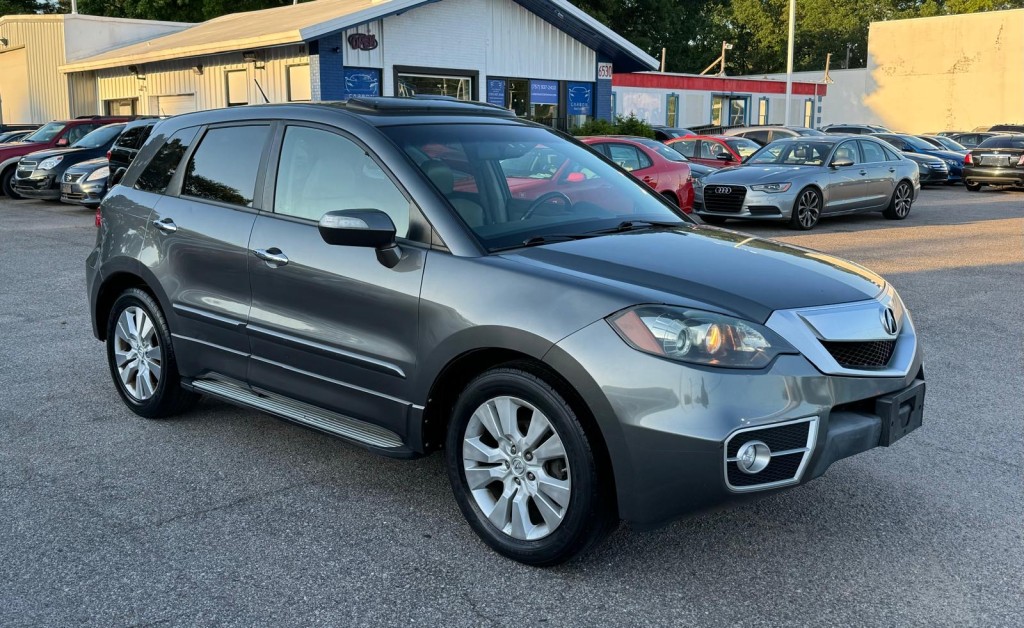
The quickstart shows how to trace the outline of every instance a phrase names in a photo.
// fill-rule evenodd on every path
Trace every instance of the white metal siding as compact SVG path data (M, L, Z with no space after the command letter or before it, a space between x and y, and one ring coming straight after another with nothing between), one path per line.
M157 97L195 94L195 109L202 110L226 107L227 102L226 75L227 70L246 70L249 102L254 104L264 102L257 81L271 103L288 102L287 66L309 62L305 46L289 46L263 50L264 61L256 65L243 61L241 53L231 53L188 60L153 63L142 66L141 79L130 74L123 68L97 70L99 101L121 98L139 98L141 114L157 115ZM198 63L202 65L202 74L197 74L194 69Z
M26 50L23 48L0 53L0 122L9 123L27 122L31 120L31 103L29 95L28 67Z
M64 61L64 49L63 22L59 19L36 19L25 21L14 19L0 25L0 36L8 40L8 48L26 47L31 119L25 122L42 123L55 119L66 119L69 115L68 82L63 74L57 69Z
M191 94L187 95L169 96L156 97L156 107L159 115L170 116L191 112L196 110L195 105L195 96Z
M491 8L490 31L493 39L487 49L487 60L486 73L492 76L502 76L581 81L594 81L596 76L596 52L512 0L493 0L487 3Z

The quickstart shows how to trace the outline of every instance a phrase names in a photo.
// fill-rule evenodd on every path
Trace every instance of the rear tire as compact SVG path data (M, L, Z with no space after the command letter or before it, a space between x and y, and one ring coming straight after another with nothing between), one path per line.
M198 395L182 388L168 326L159 306L149 294L139 288L130 288L120 295L114 303L107 322L107 354L110 371L116 387L124 403L137 415L148 418L160 418L169 417L187 410L198 400Z
M965 186L967 190L973 192L977 192L981 190L983 184L979 183L966 183L965 181Z
M661 195L669 201L669 202L676 207L680 207L679 201L674 193L670 192L663 192Z
M572 559L600 542L618 522L609 491L603 490L609 469L601 469L584 429L565 397L529 363L515 362L487 371L466 385L454 408L446 439L445 460L455 499L474 532L495 551L516 561L535 566L551 566Z
M18 200L24 198L15 192L13 185L13 180L15 172L15 166L9 166L0 176L0 189L10 200Z
M903 220L909 215L913 200L913 188L905 181L901 181L896 187L888 207L883 211L883 215L888 219L895 220Z

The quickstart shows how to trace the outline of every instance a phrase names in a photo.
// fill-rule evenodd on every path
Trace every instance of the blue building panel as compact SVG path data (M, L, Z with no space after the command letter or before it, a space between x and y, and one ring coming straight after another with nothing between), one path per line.
M342 100L345 96L345 76L343 58L343 45L342 34L338 32L313 41L309 44L311 95L313 101L321 101Z

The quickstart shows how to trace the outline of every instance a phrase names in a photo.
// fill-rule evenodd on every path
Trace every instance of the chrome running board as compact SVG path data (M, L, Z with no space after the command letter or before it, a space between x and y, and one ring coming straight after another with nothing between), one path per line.
M294 422L360 443L378 448L389 449L402 448L404 444L398 435L382 427L326 410L273 393L265 391L256 392L249 388L230 381L207 379L198 379L191 382L192 387L197 391L215 396L231 402L269 413Z

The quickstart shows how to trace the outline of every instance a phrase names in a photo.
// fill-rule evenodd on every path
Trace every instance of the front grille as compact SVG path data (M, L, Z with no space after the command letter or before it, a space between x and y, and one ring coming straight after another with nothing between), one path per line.
M833 357L839 365L845 368L881 368L888 365L893 355L896 344L896 340L881 340L883 341L846 342L822 341L823 346Z
M29 178L34 171L37 165L38 161L33 160L33 161L22 160L18 163L17 170L17 176L20 178Z
M707 211L729 213L737 213L741 211L745 199L746 189L744 186L727 186L705 185L704 190L704 206Z
M725 451L726 465L725 472L727 485L734 490L740 491L755 490L799 482L803 461L811 454L816 434L816 417L779 425L741 430L731 435L726 443ZM772 451L772 457L767 466L760 473L748 474L740 470L735 458L742 446L751 441L761 441ZM790 450L792 453L778 455Z
M79 181L83 179L85 175L84 173L65 173L63 178L63 182L68 183L74 183Z
M62 195L62 198L69 200L74 200L76 201L85 199L85 194L81 193L71 192L73 193L67 193Z

